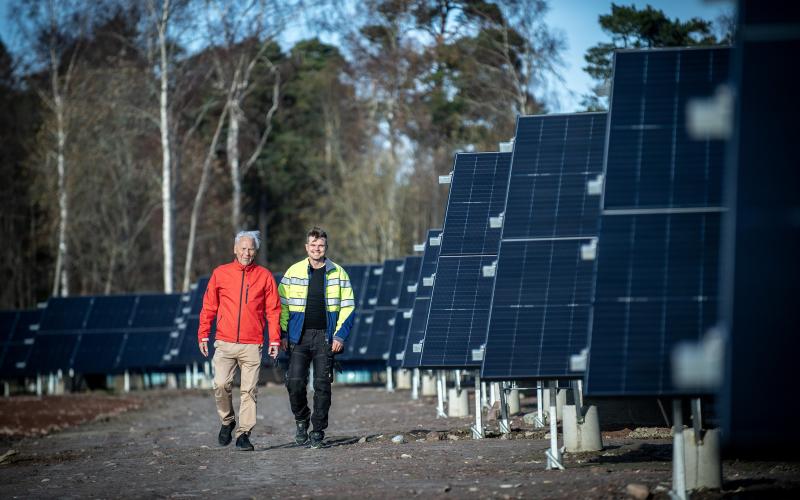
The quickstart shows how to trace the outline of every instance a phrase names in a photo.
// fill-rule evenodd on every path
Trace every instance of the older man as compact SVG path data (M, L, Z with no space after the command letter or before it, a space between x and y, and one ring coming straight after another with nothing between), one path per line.
M349 277L343 268L326 257L328 239L326 232L315 226L307 233L305 248L308 257L291 266L283 276L279 287L281 306L281 328L287 334L283 344L290 344L290 360L286 378L291 407L296 423L296 444L304 444L309 441L312 448L322 448L331 400L331 387L333 356L342 350L354 321L354 296ZM306 390L310 367L313 363L314 411L312 415L308 405ZM313 431L308 434L309 422L313 425Z
M215 352L213 358L215 372L213 384L217 409L221 422L218 438L219 444L223 446L229 445L235 428L236 449L250 451L254 449L249 439L250 434L256 422L257 385L261 363L265 326L268 326L268 355L277 358L280 341L279 323L281 310L277 288L272 272L254 262L260 244L258 231L241 231L234 237L234 261L220 266L213 271L204 296L198 332L199 349L204 356L208 357L208 344L212 322L216 317ZM233 377L238 366L241 376L240 392L239 425L237 429L232 401Z

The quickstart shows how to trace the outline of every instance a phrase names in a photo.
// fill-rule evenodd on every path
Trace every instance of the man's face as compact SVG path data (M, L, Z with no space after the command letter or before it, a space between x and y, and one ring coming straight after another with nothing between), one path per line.
M236 245L235 244L234 250L237 260L240 264L246 266L250 264L254 261L256 253L255 241L250 237L242 237Z
M327 242L325 238L317 238L309 237L307 242L305 248L310 259L315 260L320 260L324 258L327 247Z

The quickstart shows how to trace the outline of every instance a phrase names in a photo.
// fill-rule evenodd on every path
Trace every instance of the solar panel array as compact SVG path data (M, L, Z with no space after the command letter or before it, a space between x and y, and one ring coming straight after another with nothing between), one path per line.
M28 363L33 344L35 333L30 327L39 323L41 310L0 311L0 377L7 377L12 378L27 375L31 373Z
M434 368L463 368L480 365L482 348L485 342L489 308L493 279L484 275L483 268L492 265L496 258L501 230L490 224L490 218L499 216L503 210L508 182L508 176L511 157L510 153L458 153L455 159L442 236L442 244L438 259L420 362L420 366Z
M606 130L606 113L519 117L518 121L496 270L482 375L486 379L562 378L577 375L570 370L569 359L586 346L590 317L594 277L594 252L597 242L604 147Z
M716 321L719 238L724 142L719 140L693 140L687 135L685 110L688 99L711 96L718 85L728 78L728 48L617 52L615 60L607 149L606 180L599 245L598 270L586 386L587 393L597 395L668 395L682 392L671 385L670 349L679 341L697 339Z
M430 229L427 233L424 248L413 304L411 312L412 316L409 324L401 366L405 368L418 368L426 329L432 289L436 274L437 263L441 244L440 237L442 233L441 229Z
M344 351L336 357L343 362L351 362L362 358L368 344L375 306L378 300L379 287L383 270L383 265L371 265L367 271L364 280L364 288L359 302L357 306L355 321L349 337L345 345Z

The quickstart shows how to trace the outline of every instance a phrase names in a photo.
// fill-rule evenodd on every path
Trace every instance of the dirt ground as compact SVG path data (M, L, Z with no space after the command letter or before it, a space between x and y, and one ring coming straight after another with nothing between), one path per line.
M651 498L667 498L671 477L671 446L667 428L644 434L664 438L635 439L624 429L604 434L605 449L599 453L565 454L565 471L545 471L545 450L550 442L518 417L512 421L512 439L471 440L468 434L472 418L437 419L433 400L411 401L407 390L388 394L383 388L335 386L326 448L316 450L292 445L294 428L284 387L273 385L259 388L258 423L251 437L255 452L239 452L231 445L222 449L215 442L219 427L211 391L145 391L122 397L102 395L78 395L41 398L11 398L0 402L0 498L213 498L354 498L627 498L626 486L633 484L645 485ZM692 498L800 498L800 463L725 461L723 490L698 492ZM407 442L395 445L390 438L401 433Z

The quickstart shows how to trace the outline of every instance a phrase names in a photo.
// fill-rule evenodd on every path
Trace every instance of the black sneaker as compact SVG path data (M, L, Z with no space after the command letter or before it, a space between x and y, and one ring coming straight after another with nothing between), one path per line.
M324 432L320 431L312 431L310 434L310 447L314 449L318 449L323 447Z
M249 440L249 433L243 433L237 438L236 443L236 449L243 451L253 451L254 447Z
M301 445L308 443L309 436L308 432L309 422L306 420L302 421L296 421L296 431L295 440L296 444Z
M230 444L232 440L232 433L236 426L236 422L232 421L229 425L222 425L218 437L218 441L221 446L226 446Z

